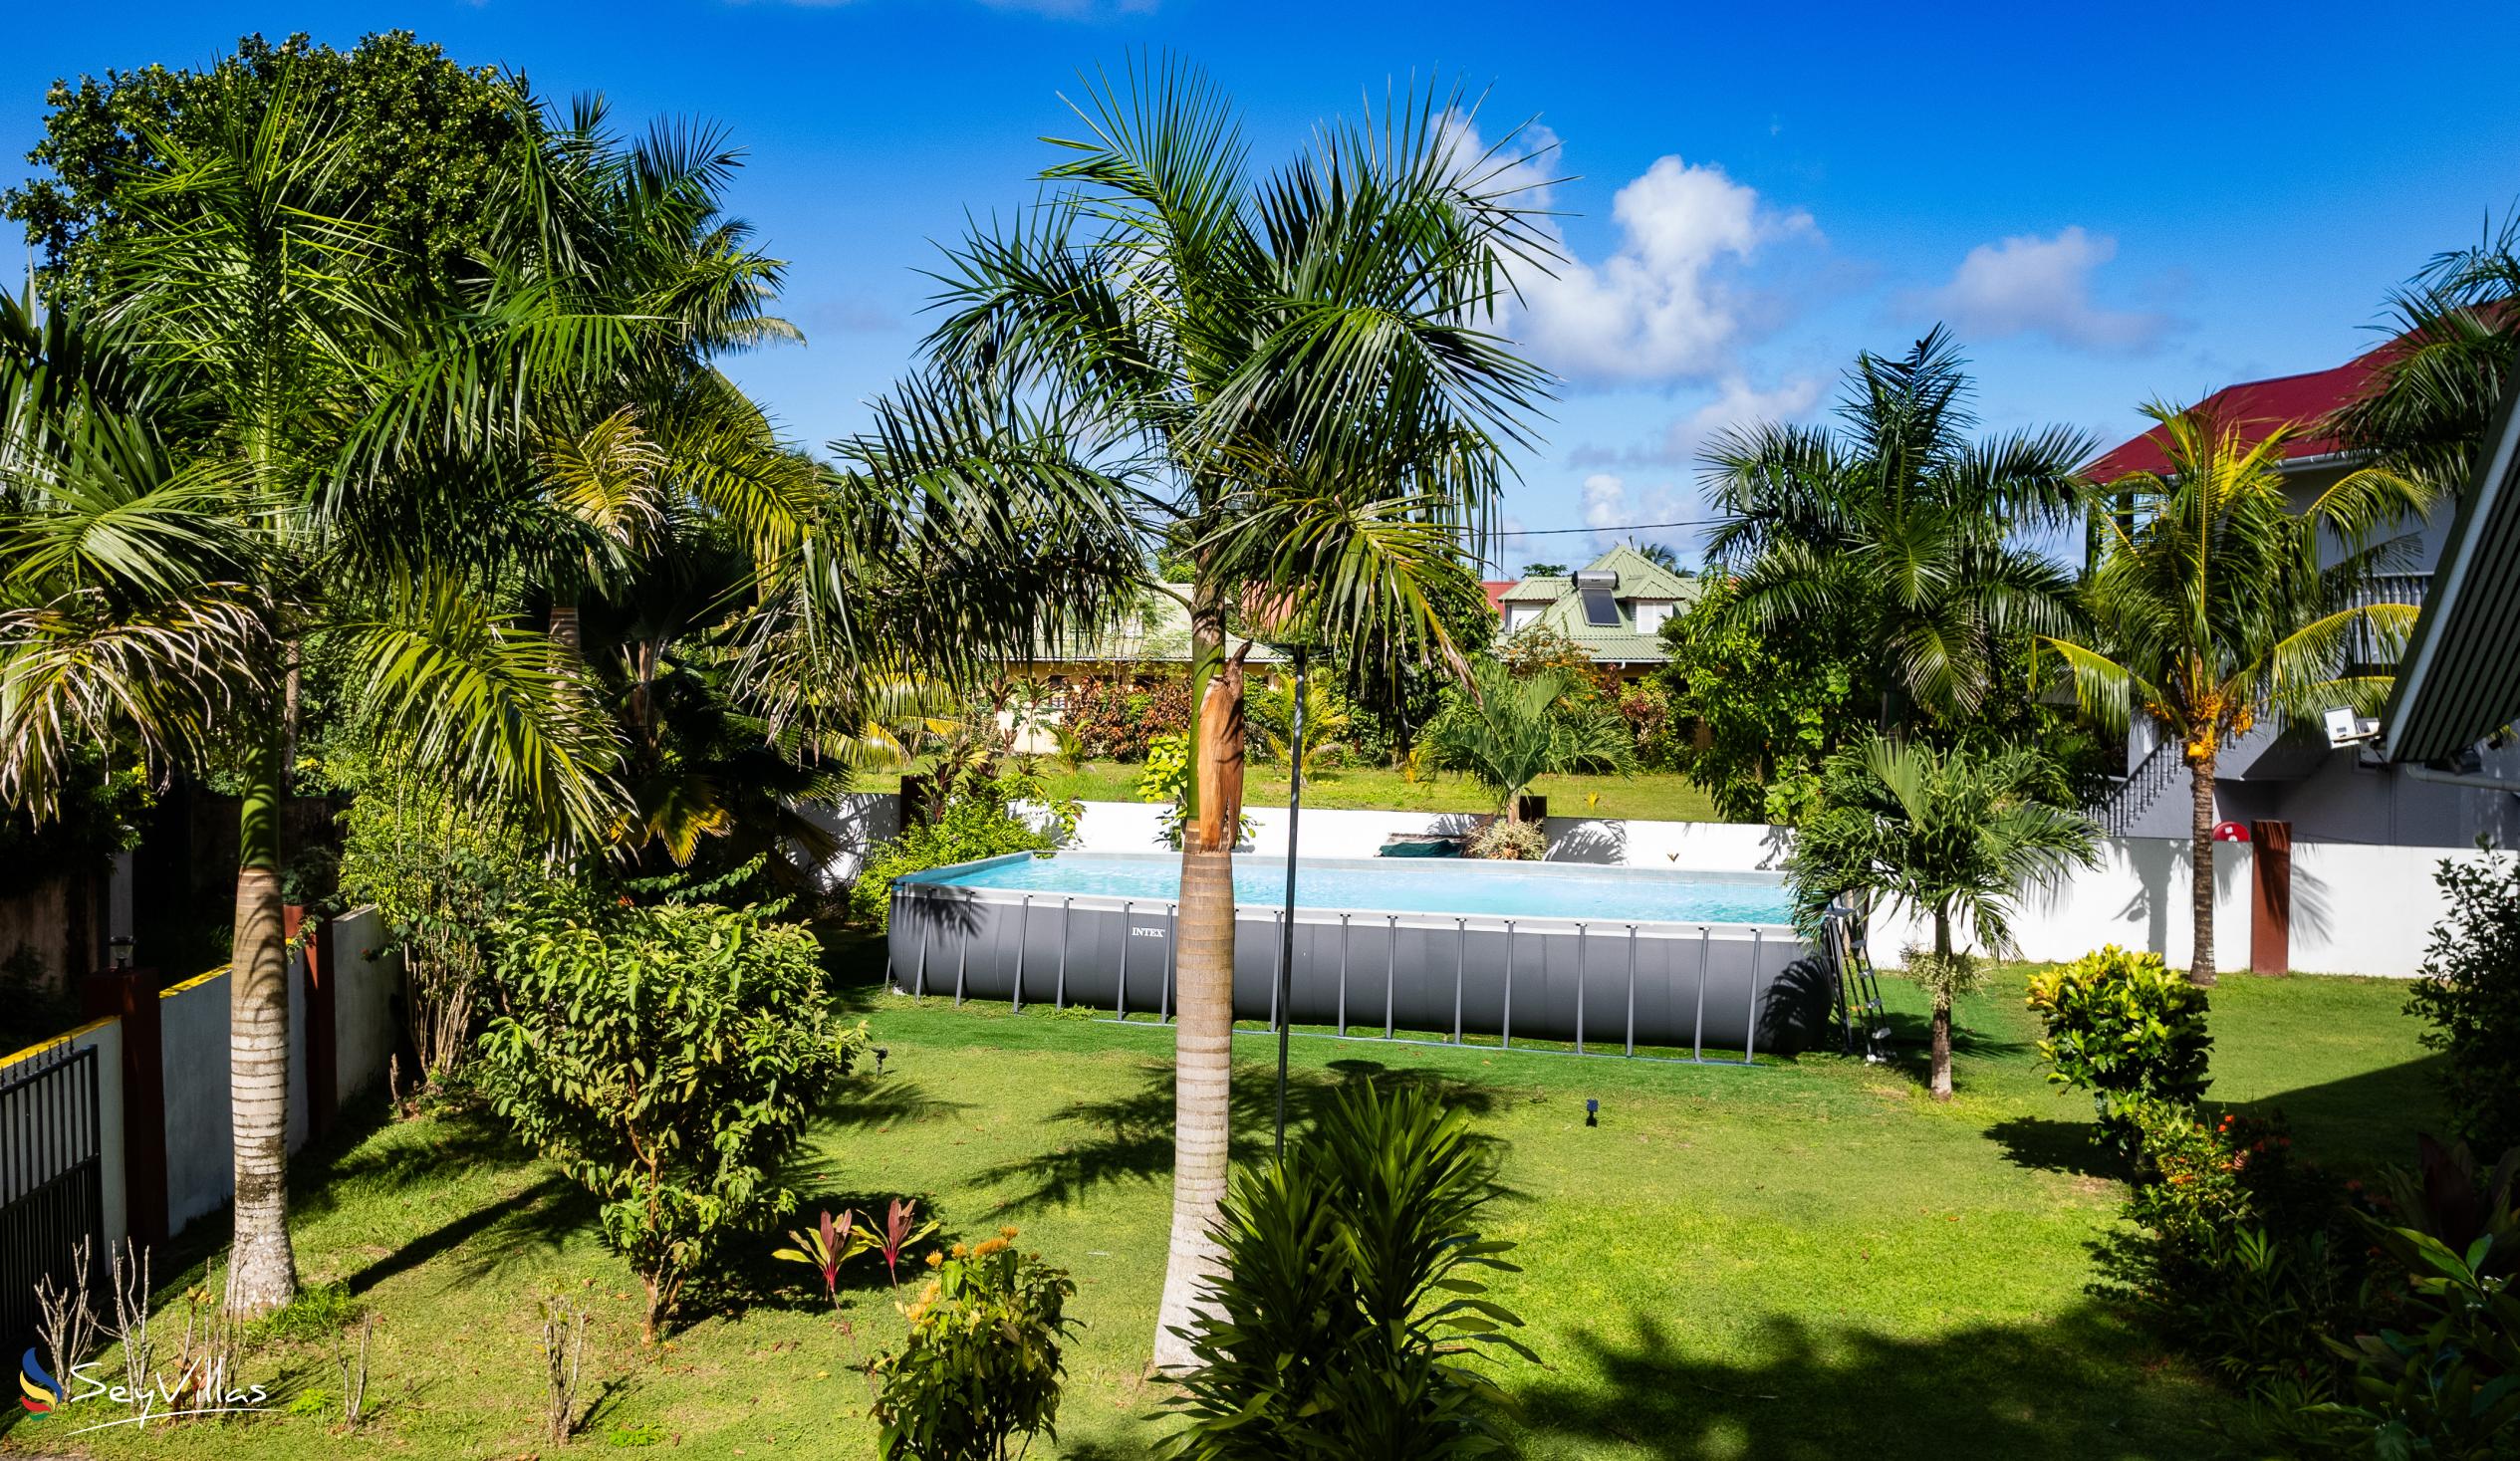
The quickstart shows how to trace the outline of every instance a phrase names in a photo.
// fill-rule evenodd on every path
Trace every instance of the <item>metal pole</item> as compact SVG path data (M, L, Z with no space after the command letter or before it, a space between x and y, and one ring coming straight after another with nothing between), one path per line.
M1577 926L1578 932L1578 959L1575 1020L1575 1052L1580 1055L1584 1053L1584 1029L1587 937L1587 925L1580 921Z
M1627 1024L1625 1054L1631 1058L1635 1053L1635 1027L1638 959L1638 927L1633 923L1628 925L1628 961Z
M1343 911L1340 915L1340 960L1337 1015L1338 1019L1337 1032L1342 1038L1347 1035L1347 990L1350 944L1349 939L1350 913Z
M1290 751L1290 793L1284 908L1277 988L1273 992L1273 1014L1277 1016L1279 1041L1276 1097L1276 1152L1282 1159L1286 1121L1289 1052L1291 1037L1291 978L1297 886L1298 849L1306 711L1307 649L1300 643L1296 648Z
M1456 918L1456 981L1451 1042L1456 1045L1462 1043L1463 1025L1463 988L1466 972L1466 918Z
M1700 925L1700 955L1696 996L1696 1007L1693 1029L1693 1060L1703 1062L1703 1027L1705 992L1709 969L1711 932L1707 925Z
M1167 906L1166 958L1159 983L1158 1025L1169 1023L1169 996L1176 956L1178 927L1177 920L1178 904L1176 900Z
M1396 930L1396 914L1388 914L1386 918L1386 1025L1385 1039L1391 1039L1395 1031Z
M1746 1016L1744 1065L1755 1064L1756 1021L1759 1011L1759 980L1763 958L1762 948L1763 930L1753 926L1753 949L1748 981L1749 987L1749 1003Z
M1011 1008L1013 1013L1020 1013L1022 1005L1022 983L1028 949L1030 894L1025 894L1019 903L1018 949L1011 991Z
M1506 938L1506 958L1501 1047L1510 1049L1512 993L1515 947L1515 921L1510 919L1505 922Z
M1273 914L1282 932L1277 953L1277 966L1273 972L1269 1018L1269 1028L1274 1032L1280 1030L1284 1004L1282 998L1287 961L1287 937L1283 934L1287 919L1284 910L1278 910Z
M1127 978L1131 946L1134 941L1134 901L1124 900L1121 944L1121 956L1116 994L1116 1018L1125 1023L1127 1016Z
M1065 976L1068 959L1073 897L1063 897L1060 927L1060 946L1054 994L1054 1009L1064 1011Z

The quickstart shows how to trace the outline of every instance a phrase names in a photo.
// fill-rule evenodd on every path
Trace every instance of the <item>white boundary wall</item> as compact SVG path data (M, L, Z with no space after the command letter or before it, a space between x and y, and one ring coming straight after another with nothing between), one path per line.
M159 996L169 1234L228 1203L234 1190L228 1077L229 988L224 968L164 989ZM395 1002L403 988L400 954L378 951L384 931L376 911L365 908L332 923L337 1094L344 1102L382 1080L399 1039ZM61 1043L98 1049L105 1227L109 1242L118 1242L128 1230L121 1020L110 1017L21 1054L22 1058ZM293 955L289 983L291 1024L289 1147L298 1150L307 1138L303 956Z
M2291 967L2307 972L2412 977L2446 904L2432 881L2441 860L2476 861L2483 852L2332 843L2296 843L2293 849ZM2104 839L2098 868L2077 871L2059 888L2031 890L2022 901L2014 930L2024 956L2037 960L2068 960L2110 942L2161 954L2173 967L2188 963L2193 928L2186 839ZM1759 825L1550 818L1550 860L1685 870L1780 870L1791 846L1791 830ZM1303 812L1300 832L1305 854L1326 857L1374 856L1391 834L1465 834L1482 819L1466 815L1324 809ZM2215 847L2216 962L2223 969L2248 967L2253 850L2241 843ZM1072 846L1084 852L1157 851L1160 807L1150 804L1088 802ZM1872 930L1875 957L1895 964L1908 944L1925 941L1910 919L1885 918ZM1284 855L1286 812L1253 808L1255 853Z

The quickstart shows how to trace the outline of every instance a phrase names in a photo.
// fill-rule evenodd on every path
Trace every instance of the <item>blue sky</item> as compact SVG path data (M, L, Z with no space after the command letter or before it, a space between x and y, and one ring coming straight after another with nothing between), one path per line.
M1953 324L1976 365L1988 424L2073 423L2113 441L2137 429L2142 399L2187 400L2231 379L2325 367L2367 348L2384 294L2431 252L2468 241L2520 194L2520 108L2466 64L2520 43L2520 9L2504 5L2079 6L1742 6L1229 4L1205 0L863 0L846 3L164 4L22 6L0 59L0 139L13 159L35 140L52 78L152 62L203 63L246 32L306 30L342 46L371 30L406 26L468 62L521 67L547 96L604 91L623 121L701 117L725 125L750 156L734 202L792 268L786 309L810 344L738 360L733 368L806 441L847 433L913 351L935 242L1026 201L1080 68L1121 64L1134 47L1172 49L1205 66L1242 104L1258 161L1285 154L1314 121L1429 75L1486 92L1483 136L1532 119L1561 144L1553 166L1569 268L1535 284L1514 328L1568 385L1506 505L1514 526L1566 529L1700 517L1690 457L1707 432L1742 419L1819 416L1856 350L1896 351L1939 318ZM1513 540L1505 560L1580 558L1618 533ZM1695 552L1688 529L1645 534Z

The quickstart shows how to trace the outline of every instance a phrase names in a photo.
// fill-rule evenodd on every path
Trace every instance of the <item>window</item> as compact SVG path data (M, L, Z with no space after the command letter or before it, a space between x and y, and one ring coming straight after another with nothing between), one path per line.
M1656 633L1673 611L1673 606L1666 603L1638 602L1634 607L1637 632L1646 634Z
M1585 622L1588 626L1600 628L1618 628L1622 621L1614 595L1617 587L1617 575L1609 573L1578 573L1573 581L1581 599Z

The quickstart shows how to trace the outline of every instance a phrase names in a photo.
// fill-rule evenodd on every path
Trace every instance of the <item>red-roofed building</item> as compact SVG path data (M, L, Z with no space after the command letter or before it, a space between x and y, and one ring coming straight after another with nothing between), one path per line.
M2402 337L2329 369L2232 384L2216 390L2197 403L2196 409L2239 430L2252 445L2280 426L2291 425L2296 432L2282 448L2288 469L2339 458L2339 443L2318 426L2332 412L2370 390L2380 366L2404 349ZM2087 471L2093 480L2105 483L2134 472L2161 472L2166 465L2161 444L2161 428L2157 425L2097 458Z
M2271 718L2223 752L2215 789L2218 821L2288 821L2297 840L2448 847L2469 846L2480 833L2508 843L2520 829L2520 802L2500 793L2463 791L2405 776L2353 749L2334 750L2314 726L2286 727ZM2288 496L2302 506L2358 465L2321 426L2331 413L2372 388L2379 368L2405 347L2402 336L2331 368L2226 385L2206 396L2195 406L2256 443L2282 425L2293 429L2281 452ZM2097 811L2108 830L2123 836L2185 837L2190 823L2186 773L2175 745L2157 744L2157 730L2140 717L2129 738L2129 775ZM2411 550L2405 562L2373 584L2371 602L2422 604L2453 514L2447 503L2426 523L2407 525ZM2167 468L2157 425L2094 458L2086 475L2103 484L2130 474Z

